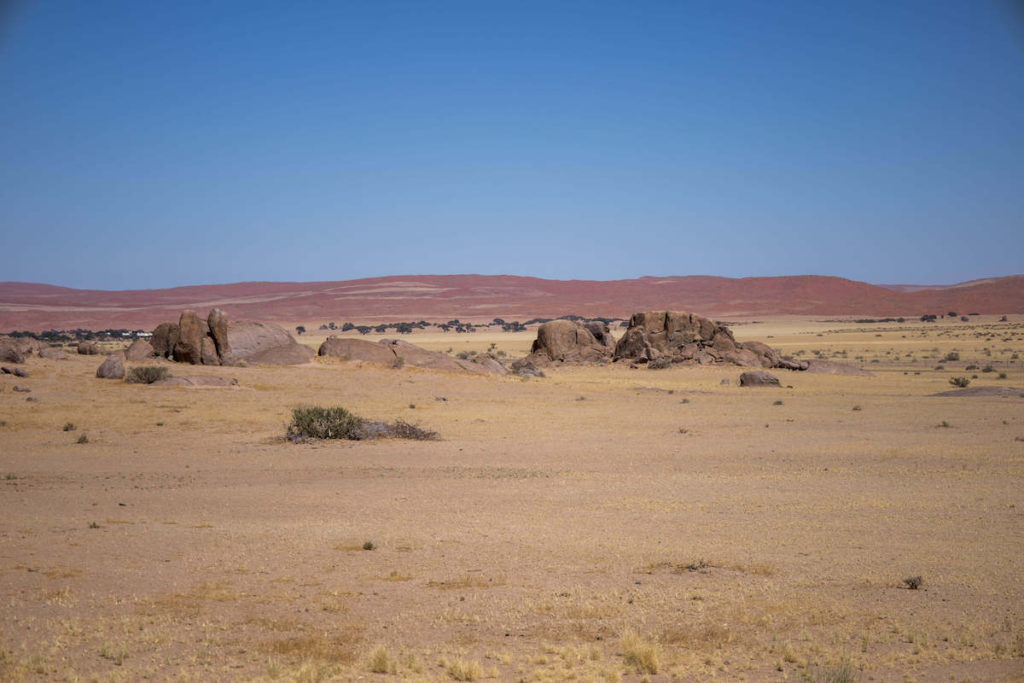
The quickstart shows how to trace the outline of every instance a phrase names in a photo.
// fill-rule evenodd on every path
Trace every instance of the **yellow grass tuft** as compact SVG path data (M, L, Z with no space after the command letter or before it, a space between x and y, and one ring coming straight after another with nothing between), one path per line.
M643 639L634 630L628 630L623 633L620 643L625 662L629 666L635 667L639 673L657 674L660 667L660 650L656 643Z

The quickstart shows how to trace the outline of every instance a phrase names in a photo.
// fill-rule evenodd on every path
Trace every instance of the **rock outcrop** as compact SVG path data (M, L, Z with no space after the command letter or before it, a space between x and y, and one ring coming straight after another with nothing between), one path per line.
M104 379L124 379L125 375L125 371L124 360L125 356L123 352L118 352L108 356L98 368L96 372L96 377Z
M320 356L339 358L343 360L372 362L397 367L412 366L438 370L484 374L506 374L506 368L492 356L482 355L473 360L454 358L444 353L431 351L402 340L383 339L376 343L360 339L337 337L329 337L320 347L318 352Z
M797 370L807 369L805 364L781 358L775 350L763 343L754 341L742 343L737 342L728 328L700 315L674 311L650 311L633 314L625 333L616 345L613 358L617 361L622 360L643 363L658 359L667 359L674 363L718 364L723 363L749 367L782 368Z
M39 357L45 359L64 360L68 359L66 353L62 348L54 346L45 346L39 349Z
M313 350L299 343L283 328L272 323L252 322L229 322L225 313L219 309L213 309L205 320L194 311L187 310L182 313L178 323L162 323L155 328L148 344L152 353L145 356L145 342L135 342L128 352L140 355L132 360L142 360L152 356L168 358L177 362L199 365L237 365L242 362L272 365L302 364L310 361L315 354Z
M530 359L536 365L549 365L558 363L579 364L608 362L611 358L615 349L615 341L607 325L599 322L582 323L569 320L554 320L541 325L531 349Z

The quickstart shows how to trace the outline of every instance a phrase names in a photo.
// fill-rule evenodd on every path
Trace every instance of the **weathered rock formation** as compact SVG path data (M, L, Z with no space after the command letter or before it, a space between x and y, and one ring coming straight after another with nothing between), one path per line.
M634 314L625 333L615 346L614 359L642 363L665 357L675 363L689 363L708 364L727 363L742 366L806 370L806 364L781 358L775 350L763 343L754 341L742 343L736 341L728 328L699 315L673 311L648 311Z
M104 379L124 379L125 375L125 369L124 362L125 354L121 351L108 356L98 368L96 372L96 377Z
M439 370L485 374L506 374L506 368L492 356L482 355L473 360L465 360L451 357L444 353L431 351L402 340L394 340L384 339L377 343L359 339L339 337L329 337L320 347L318 353L322 356L379 363L395 367L401 367L406 365Z
M40 348L38 354L40 358L60 360L66 360L67 356L65 352L62 348L53 346L45 346Z
M143 360L147 357L163 357L183 363L209 365L237 365L241 362L274 365L303 364L310 361L315 354L313 350L299 343L283 328L276 324L256 322L229 322L225 313L219 309L213 309L204 321L192 310L182 312L178 323L162 323L154 329L149 343L137 341L129 349L132 360ZM151 347L151 353L144 356L147 346Z
M615 348L615 342L607 325L599 322L582 323L568 320L556 320L542 324L538 329L537 337L532 346L530 358L535 365L549 365L557 363L577 364L606 362L611 359Z

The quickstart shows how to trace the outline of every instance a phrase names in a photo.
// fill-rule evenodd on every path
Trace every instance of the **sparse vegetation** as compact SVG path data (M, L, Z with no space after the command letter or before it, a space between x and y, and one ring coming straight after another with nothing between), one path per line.
M125 377L125 382L132 384L151 384L169 377L169 372L168 368L159 366L137 366L129 369Z
M915 590L919 589L923 582L921 575L905 577L902 581L906 586L909 590Z
M373 551L376 547L372 540L366 540L361 547L365 551Z
M87 434L83 433L77 438L76 443L79 444L85 444L89 443L89 440Z
M287 438L294 442L303 441L309 439L339 439L358 440L366 438L362 428L365 423L364 419L353 414L343 407L333 407L325 408L317 406L304 406L293 409L291 422L287 428Z
M660 666L660 652L656 643L643 639L634 630L628 630L623 633L620 644L626 666L635 667L638 673L658 674Z
M74 431L78 428L74 423L68 422L63 425L62 431L67 432Z
M393 660L385 646L381 645L374 649L370 657L369 668L371 672L384 674L391 673L396 673L397 667L396 662Z
M969 385L971 380L969 378L962 376L955 376L949 379L949 383L955 387L961 388L965 388Z

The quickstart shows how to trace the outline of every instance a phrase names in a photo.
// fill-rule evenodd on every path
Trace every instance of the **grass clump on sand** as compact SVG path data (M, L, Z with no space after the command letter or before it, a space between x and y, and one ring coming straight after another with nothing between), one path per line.
M622 635L621 643L625 664L629 666L635 666L638 671L642 673L657 674L660 667L660 661L659 648L655 643L644 640L635 631L628 630Z
M331 439L362 440L384 438L392 438L418 440L438 440L437 433L401 420L391 423L367 420L354 414L342 407L301 406L293 409L291 422L286 427L286 437L293 442L301 442L313 439Z
M153 366L138 366L129 369L125 378L125 383L140 384L152 384L168 377L169 371L167 367Z

